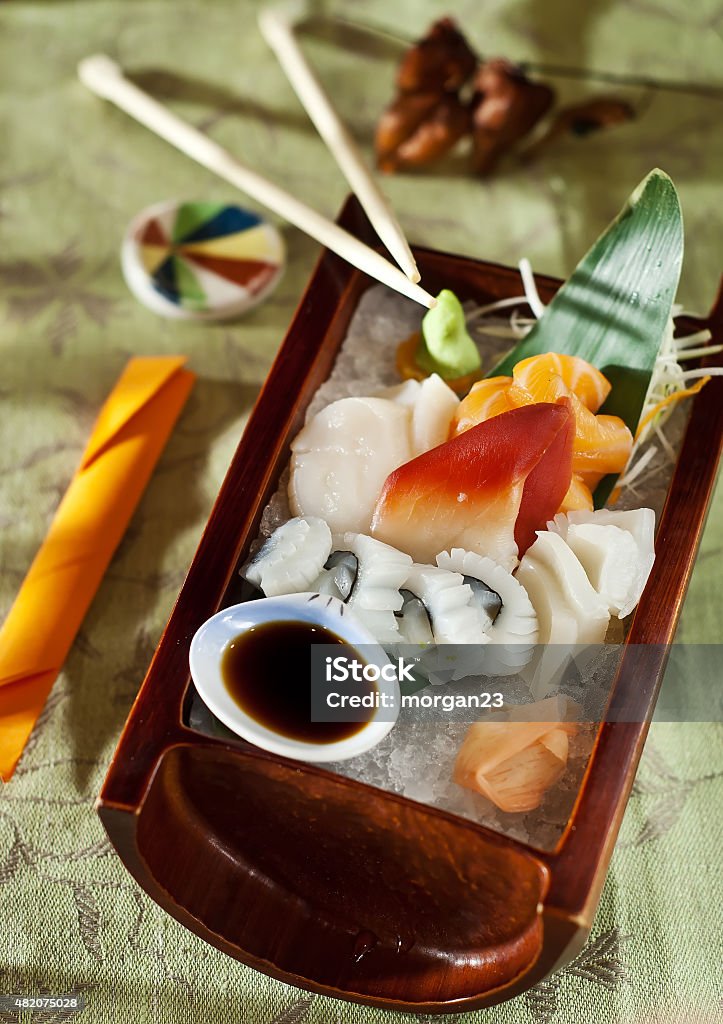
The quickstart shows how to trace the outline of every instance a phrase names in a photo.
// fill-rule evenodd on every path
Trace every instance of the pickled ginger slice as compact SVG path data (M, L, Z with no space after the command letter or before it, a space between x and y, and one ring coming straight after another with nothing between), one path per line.
M574 511L564 515L557 514L547 527L562 537L576 554L594 587L607 602L612 614L624 618L634 609L639 601L651 572L655 557L654 544L655 512L651 509L643 508L632 510L597 510L590 512Z
M323 519L312 516L291 518L276 530L241 570L241 575L263 591L267 597L303 592L314 589L313 584L322 570L331 552L332 536L328 525Z
M572 703L563 698L553 697L533 704L514 707L516 721L490 720L473 724L469 729L457 755L453 777L457 784L482 794L504 812L511 813L529 812L539 806L545 793L564 774L569 754L569 737L577 732L576 722L564 720L570 717Z
M412 555L416 562L432 563L437 552L455 546L491 557L508 570L515 567L518 553L523 553L551 515L547 510L557 510L570 485L574 420L567 401L556 404L536 404L504 413L474 427L396 469L386 479L372 518L372 535Z
M379 491L389 473L412 458L410 412L405 406L386 399L353 397L335 401L313 416L292 442L292 450L289 499L292 512L297 515L313 515L324 519L334 533L354 532L367 533Z

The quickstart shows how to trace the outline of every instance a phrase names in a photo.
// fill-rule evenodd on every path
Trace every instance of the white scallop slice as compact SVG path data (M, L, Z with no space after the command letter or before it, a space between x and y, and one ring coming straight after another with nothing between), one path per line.
M377 393L376 397L392 401L411 409L414 405L419 395L421 385L420 381L413 379L408 379L399 384L385 388Z
M269 597L308 591L319 575L331 552L332 536L328 524L321 518L310 516L293 518L282 525L267 539L259 550L241 570L241 575L262 590Z
M448 440L452 420L459 406L459 398L438 374L433 374L421 382L420 392L412 410L412 443L417 455L440 445Z
M411 410L411 432L412 446L415 455L421 454L443 443L448 440L451 423L459 405L459 399L453 390L435 373L420 382L411 380L382 392L383 396L405 406Z
M354 532L365 533L369 528L374 507L387 476L413 456L410 438L410 410L403 405L380 398L345 398L332 403L315 415L292 441L291 473L289 485L290 509L297 515L312 515L322 517L335 533Z

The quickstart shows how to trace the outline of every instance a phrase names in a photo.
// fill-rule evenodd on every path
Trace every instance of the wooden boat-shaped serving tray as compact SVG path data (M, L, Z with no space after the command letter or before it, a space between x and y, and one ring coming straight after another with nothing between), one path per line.
M236 571L258 529L262 511L274 490L312 395L329 374L361 294L372 282L333 254L323 252L234 457L176 605L122 735L99 800L99 812L112 843L136 880L162 907L195 933L235 958L278 979L320 993L386 1008L425 1013L464 1011L500 1002L524 991L576 955L588 934L644 741L704 523L723 439L723 382L715 378L696 398L658 532L656 564L632 625L611 696L612 706L627 707L626 721L602 723L568 827L554 851L544 853L448 813L307 765L273 756L247 744L201 735L184 725L192 691L188 667L189 643L200 623L233 600ZM520 293L518 271L425 249L414 251L429 291L452 286L461 298L483 303ZM348 201L339 222L372 245L375 239L355 200ZM723 305L719 302L708 326L723 340ZM549 300L561 282L537 277L542 300Z

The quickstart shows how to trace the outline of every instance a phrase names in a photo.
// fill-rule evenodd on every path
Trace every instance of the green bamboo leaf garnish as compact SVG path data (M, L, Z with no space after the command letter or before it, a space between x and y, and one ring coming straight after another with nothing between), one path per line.
M597 240L524 339L487 375L510 375L515 364L526 357L551 351L580 356L601 370L613 387L600 413L620 416L635 434L678 284L683 256L683 227L679 200L672 180L662 171L656 168L639 184L616 219ZM595 491L595 505L603 504L614 485L614 477L606 477Z
M464 310L454 293L444 289L437 297L437 304L424 315L420 343L415 354L415 361L420 368L429 374L436 373L446 380L463 377L479 369L482 362L477 347L467 331Z

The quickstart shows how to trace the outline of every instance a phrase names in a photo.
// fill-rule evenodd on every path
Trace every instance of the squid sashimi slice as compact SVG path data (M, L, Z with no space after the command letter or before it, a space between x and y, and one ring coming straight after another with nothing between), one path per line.
M537 615L522 584L504 568L489 558L455 547L451 551L438 553L436 560L440 567L462 574L466 583L477 581L499 598L498 609L493 619L489 617L484 601L484 593L479 594L473 590L473 603L477 604L481 621L490 642L498 646L496 650L485 652L484 673L493 677L514 674L531 660L538 637L538 626Z
M590 512L574 511L564 515L557 514L547 528L560 534L577 554L593 585L608 602L611 612L621 618L627 616L636 606L643 592L655 560L654 542L655 514L651 508L630 510L597 510ZM614 528L631 538L635 546L634 556L629 541L609 532Z
M267 540L241 571L241 575L259 588L269 597L311 590L331 552L332 538L328 524L321 518L310 516L293 518L278 528Z
M536 542L529 549L523 560L533 560L546 567L555 579L566 606L575 617L578 625L577 644L603 644L610 617L607 605L596 591L576 555L559 534L549 531L539 532Z
M399 640L398 622L395 613L402 609L403 597L400 592L412 564L411 557L373 538L360 534L347 533L342 538L335 538L335 550L351 551L356 557L358 565L356 578L347 603L349 608L370 631L379 643L394 642Z
M432 565L414 564L409 569L403 588L421 599L426 609L431 623L434 640L438 643L469 644L483 644L489 641L481 628L478 614L472 602L473 595L471 587L464 583L462 575Z
M608 607L611 614L619 616L622 609L626 608L630 596L634 589L638 573L638 547L632 535L616 526L593 524L571 524L568 528L566 540L585 570L591 583Z
M522 560L515 577L524 588L535 610L538 622L538 644L532 660L523 673L535 696L542 696L552 688L558 686L561 674L573 658L579 632L577 616L567 607L564 595L554 574L547 566L528 553Z
M374 506L382 485L390 472L412 458L409 408L382 398L345 398L331 403L309 421L292 442L291 472L289 486L289 499L292 512L297 515L313 515L323 518L334 532L368 532Z
M449 436L451 423L459 405L459 400L454 392L442 379L438 374L434 373L422 381L410 380L381 392L380 396L410 408L411 414L411 439L413 456L421 454L443 443Z
M567 401L556 404L536 404L506 412L474 427L396 469L387 477L372 517L372 535L411 554L417 562L433 563L436 553L453 545L490 557L510 571L533 540L536 532L558 508L570 485L574 419Z
M576 723L563 720L569 717L571 703L564 698L552 697L534 704L515 707L515 714L524 720L478 722L469 728L456 759L453 779L459 785L480 793L505 812L516 813L531 811L540 805L545 792L564 774L569 754L568 738L577 731Z

